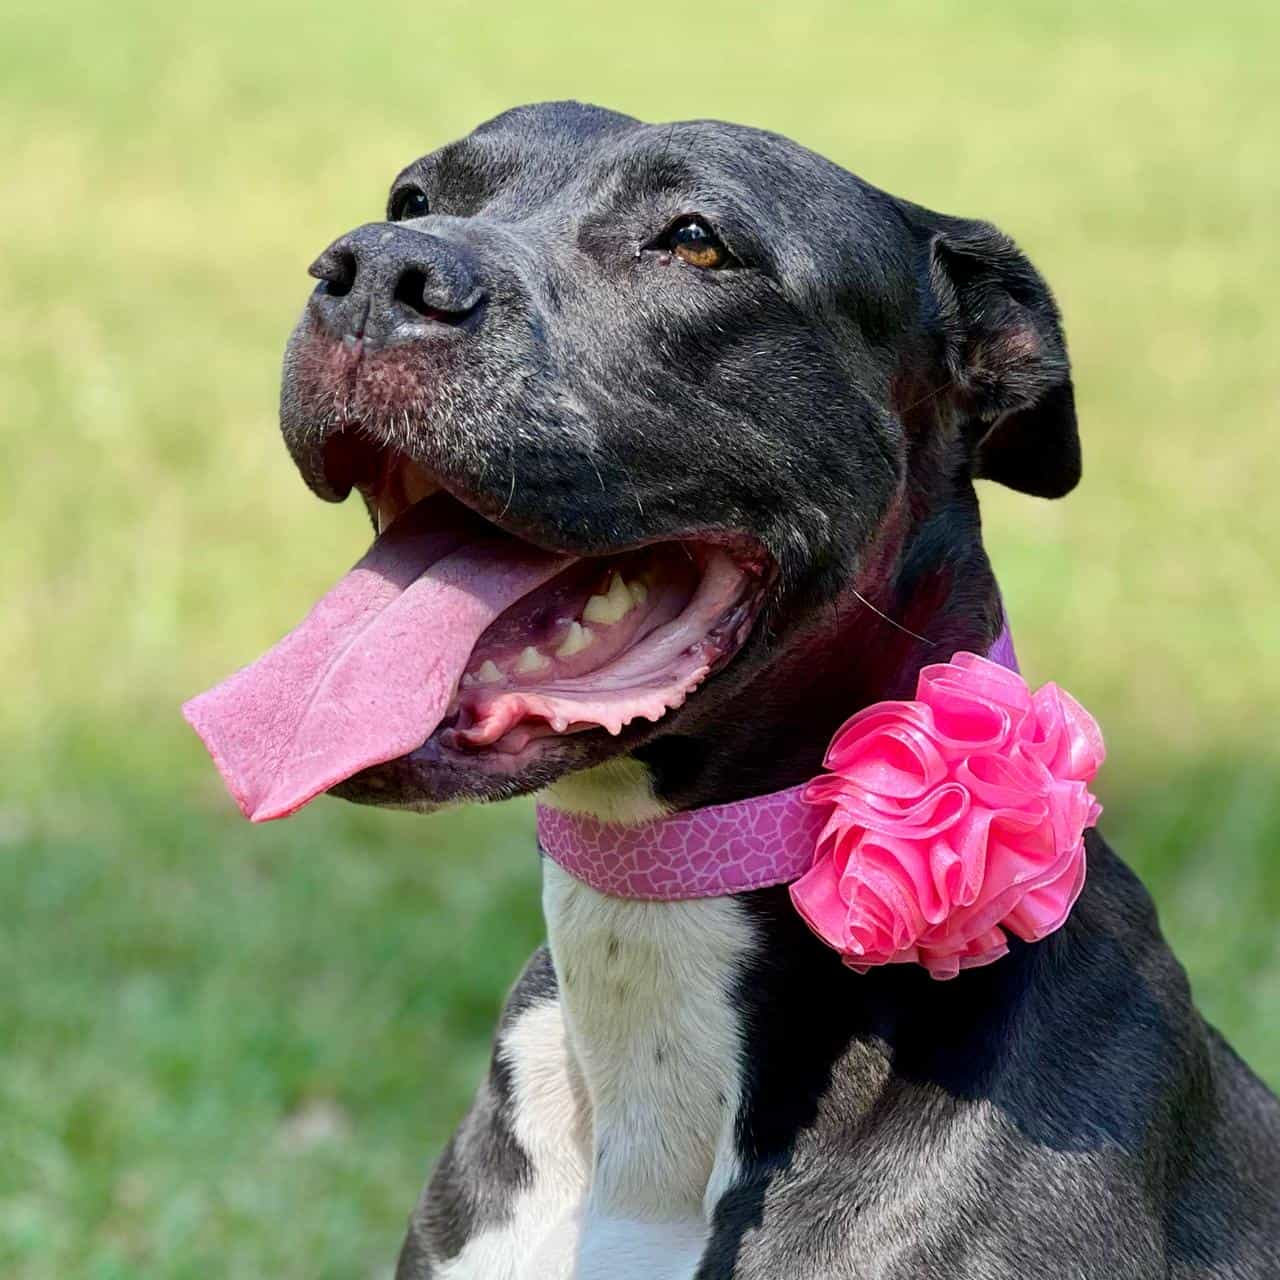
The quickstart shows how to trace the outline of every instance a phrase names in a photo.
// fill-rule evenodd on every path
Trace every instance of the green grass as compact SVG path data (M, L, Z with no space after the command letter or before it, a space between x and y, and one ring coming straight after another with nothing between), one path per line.
M1272 1083L1280 1085L1280 832L1276 468L1280 271L1276 243L1279 19L1270 0L1115 4L1108 0L854 6L805 0L754 13L735 6L387 2L376 6L202 0L183 6L11 0L0 17L0 434L7 471L0 564L0 748L0 1273L22 1279L384 1276L417 1185L480 1069L501 993L541 931L527 810L520 806L421 820L322 803L290 822L258 831L235 819L200 748L176 716L178 702L272 642L363 547L360 515L313 502L292 472L273 426L279 351L308 287L304 266L339 230L379 214L388 180L404 162L516 101L576 95L654 118L718 115L780 129L923 204L991 217L1020 239L1060 292L1075 360L1088 478L1064 504L985 492L988 537L1031 677L1060 679L1099 714L1109 735L1104 830L1149 881L1203 1006Z

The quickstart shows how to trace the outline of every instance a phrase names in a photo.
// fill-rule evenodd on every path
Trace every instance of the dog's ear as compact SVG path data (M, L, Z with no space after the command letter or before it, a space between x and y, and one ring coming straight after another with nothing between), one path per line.
M973 474L1033 495L1050 498L1064 496L1077 484L1081 473L1081 456L1069 362L1057 307L1044 280L1011 240L988 223L935 217L928 233L928 286L935 329L942 343L946 374L971 452Z

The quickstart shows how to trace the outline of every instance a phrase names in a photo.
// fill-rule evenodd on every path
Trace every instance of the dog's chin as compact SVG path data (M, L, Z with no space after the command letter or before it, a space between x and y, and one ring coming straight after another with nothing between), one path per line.
M536 740L519 753L488 751L457 751L442 744L443 733L436 733L418 749L392 761L366 769L330 789L328 794L354 803L426 813L455 805L499 801L539 792L566 777L626 755L635 745L656 733L657 725L625 731L616 738L600 729L571 736L550 735Z

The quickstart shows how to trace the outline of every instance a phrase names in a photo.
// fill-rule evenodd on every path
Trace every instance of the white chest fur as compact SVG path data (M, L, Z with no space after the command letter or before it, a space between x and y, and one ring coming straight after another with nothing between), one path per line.
M547 862L544 871L544 906L569 1046L589 1097L593 1134L590 1185L580 1223L578 1277L582 1280L630 1276L680 1280L692 1276L707 1238L710 1210L734 1177L734 1124L740 1097L742 1033L733 995L735 981L754 944L753 930L738 905L724 898L674 903L641 903L603 897Z

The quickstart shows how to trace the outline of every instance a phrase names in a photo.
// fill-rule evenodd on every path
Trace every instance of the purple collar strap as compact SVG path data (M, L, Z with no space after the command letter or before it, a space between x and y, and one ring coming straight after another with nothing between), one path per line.
M920 962L937 978L992 961L1007 951L1006 930L1032 942L1061 926L1084 882L1084 832L1101 811L1087 787L1104 756L1100 731L1082 707L1052 683L1032 693L1021 679L1007 624L985 659L966 652L921 671L915 700L876 703L850 718L831 741L822 776L786 790L630 825L539 805L537 815L539 843L544 854L571 876L603 894L631 900L674 901L729 895L789 883L792 902L812 929L858 971L883 963Z

